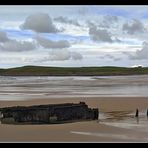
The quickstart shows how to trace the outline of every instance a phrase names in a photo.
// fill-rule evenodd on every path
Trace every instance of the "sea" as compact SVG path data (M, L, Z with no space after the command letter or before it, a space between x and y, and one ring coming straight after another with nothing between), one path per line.
M125 96L137 97L141 96L142 97L148 97L148 75L136 75L132 76L88 76L90 77L82 76L71 76L57 77L49 76L51 77L37 76L21 76L17 77L7 76L1 76L0 79L0 100L23 100L36 99L57 98L84 97L115 97L120 96L127 97Z

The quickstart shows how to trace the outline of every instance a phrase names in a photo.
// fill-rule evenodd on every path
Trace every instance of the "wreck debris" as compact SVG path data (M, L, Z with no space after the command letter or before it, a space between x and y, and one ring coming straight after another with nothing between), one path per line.
M98 110L97 108L93 109L89 108L88 107L85 103L86 102L81 102L77 104L71 103L59 104L55 104L43 105L24 107L22 106L2 108L0 110L0 115L1 123L10 124L34 124L41 124L60 123L71 122L75 121L92 120L98 120Z

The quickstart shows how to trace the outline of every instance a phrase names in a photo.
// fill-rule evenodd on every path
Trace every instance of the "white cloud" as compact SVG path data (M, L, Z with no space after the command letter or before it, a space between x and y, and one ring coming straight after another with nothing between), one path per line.
M4 52L9 52L7 51L11 52L15 52L28 51L32 50L36 48L35 44L32 40L32 42L24 41L19 41L12 39L8 38L8 37L6 32L2 32L1 30L0 35L0 50Z
M10 40L10 41L3 43L0 44L0 50L5 52L9 52L7 51L12 52L18 52L27 51L34 50L36 47L34 43L32 42L22 41Z
M57 50L52 50L52 52L50 52L49 57L45 60L57 61L61 61L73 59L71 60L81 60L82 59L82 55L76 52L72 52L66 49L55 49Z
M71 56L70 52L66 49L61 49L63 50L60 49L58 50L52 50L52 51L49 56L48 60L49 60L53 61L51 60L56 61L60 61L69 60Z
M69 24L77 26L81 26L77 20L73 20L66 17L60 16L53 19L56 21L62 23Z
M141 48L141 44L148 36L148 22L146 16L142 18L143 14L138 11L144 11L140 7L134 8L130 7L126 8L126 16L124 13L125 7L121 7L116 9L116 7L97 6L91 7L90 6L84 7L79 6L79 8L74 6L49 6L45 7L39 6L29 7L13 8L5 6L5 8L0 9L0 17L1 29L5 30L7 34L4 32L0 32L0 56L4 54L8 54L13 57L14 62L16 57L18 63L32 64L36 63L40 64L40 62L45 63L58 63L60 67L64 63L70 63L72 65L76 65L76 63L87 65L100 65L109 64L126 65L142 64L147 61L148 57L147 46L148 48L147 41ZM22 29L18 28L22 23ZM87 23L90 19L92 23ZM18 53L17 57L13 56ZM62 27L64 31L60 31ZM19 57L23 57L21 61ZM125 51L126 55L122 53ZM138 62L134 63L136 59ZM145 16L146 14L146 8L145 9ZM124 61L126 63L120 63Z
M99 57L102 59L107 59L105 58L110 59L114 61L118 61L121 60L121 57L116 56L118 55L114 56L111 54L107 54L104 56Z
M82 60L83 58L83 57L80 53L76 52L71 52L71 56L73 60Z
M137 65L133 65L130 67L134 68L139 67L143 67L143 65L139 65L141 64Z
M67 49L55 49L48 52L48 53L41 55L37 55L33 57L26 57L25 60L27 62L39 62L43 63L51 61L58 61L56 62L61 61L65 61L76 60L74 61L82 60L83 56L79 53L75 52L72 52Z
M136 50L136 52L132 53L124 52L127 56L128 54L129 59L134 60L141 60L148 59L148 42L146 42L144 41L142 45L142 49L138 50L140 49Z
M19 27L22 23L22 21L14 20L11 21L9 20L5 21L2 21L0 22L1 24L0 28L3 29L18 29L16 30L21 29Z

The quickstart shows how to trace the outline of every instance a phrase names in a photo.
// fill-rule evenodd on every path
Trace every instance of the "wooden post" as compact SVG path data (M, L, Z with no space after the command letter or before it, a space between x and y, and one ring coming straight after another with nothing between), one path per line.
M99 107L98 110L98 121L99 119L99 115L100 111L99 113Z
M96 111L95 115L95 119L97 119L97 123L99 123L99 108L97 108Z
M139 110L137 108L136 111L135 117L139 117Z

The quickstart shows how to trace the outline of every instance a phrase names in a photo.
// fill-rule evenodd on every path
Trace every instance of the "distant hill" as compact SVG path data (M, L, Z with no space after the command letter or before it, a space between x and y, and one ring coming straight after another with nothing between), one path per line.
M103 67L82 67L78 68L68 67L51 67L33 66L26 66L22 67L13 68L5 69L0 69L0 76L104 76L121 75L135 75L148 74L148 67L138 67L134 68L118 67L107 66Z

